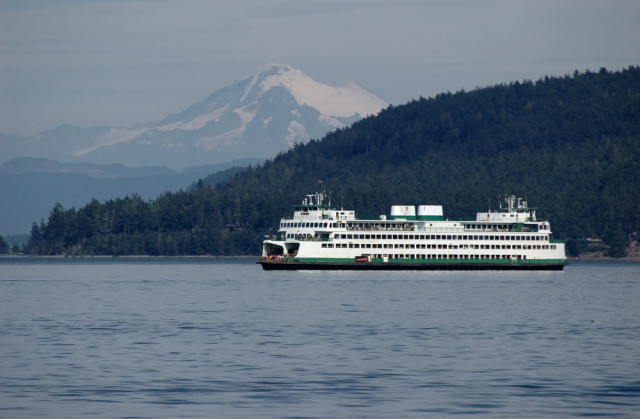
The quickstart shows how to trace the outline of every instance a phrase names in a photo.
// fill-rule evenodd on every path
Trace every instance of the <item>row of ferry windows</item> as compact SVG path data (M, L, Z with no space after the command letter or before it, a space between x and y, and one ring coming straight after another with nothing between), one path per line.
M296 222L281 222L281 228L337 228L344 227L344 224L340 223L318 222L306 222L302 223Z
M509 230L514 227L511 225L488 224L464 224L464 229L479 230L491 229L504 230ZM536 226L540 230L547 230L549 229L548 225L544 224L540 224ZM535 229L536 225L524 225L522 228L525 230L530 229Z
M380 240L476 240L510 240L514 241L537 240L548 240L548 236L528 235L432 235L422 234L418 235L398 234L336 234L334 239L348 239L346 240L356 239L371 240L369 239Z
M466 255L444 254L424 254L420 255L408 254L375 254L371 257L381 259L384 257L388 257L392 259L466 259L464 260L474 259L491 260L514 259L526 259L526 255L484 255Z
M382 244L336 243L322 243L321 248L345 248L388 249L487 249L487 250L491 249L542 250L555 249L556 245L483 245L475 245L431 244Z
M545 235L541 236L537 235L509 235L505 236L501 235L428 235L376 234L336 234L334 238L337 240L341 239L350 240L413 240L472 240L476 241L481 240L496 240L519 241L548 241L549 237ZM289 239L293 238L298 239L314 239L315 235L305 233L299 234L288 234L285 236Z
M281 222L281 228L343 228L345 227L345 223L327 222ZM512 225L480 224L465 224L464 229L484 230L486 229L507 230L512 229ZM376 225L367 224L365 229L400 229L406 227L412 227L412 224L405 225L399 224L374 224ZM346 226L349 229L360 229L365 228L365 226L359 225L352 225L350 224ZM539 225L539 230L547 230L548 226L543 224ZM525 229L530 228L527 226L522 227Z

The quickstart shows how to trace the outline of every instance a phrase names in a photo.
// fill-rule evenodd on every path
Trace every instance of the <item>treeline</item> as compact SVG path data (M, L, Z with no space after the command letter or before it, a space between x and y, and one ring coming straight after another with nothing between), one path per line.
M202 181L189 192L167 193L153 201L144 201L137 196L103 202L94 201L79 210L55 207L46 223L34 224L27 250L35 254L83 254L218 255L259 254L262 236L276 228L280 217L291 214L291 205L317 189L320 178L335 206L356 209L360 217L376 217L387 213L391 204L442 204L448 219L468 218L496 203L506 193L526 197L531 204L539 207L538 215L550 220L556 237L567 240L572 255L585 250L585 237L602 239L612 256L622 256L629 240L637 240L640 218L640 68L632 67L618 72L590 72L489 87L467 92L445 93L429 99L421 98L402 106L390 107L347 128L338 130L318 140L296 146L259 166L249 168L213 188Z
M102 203L94 199L81 209L64 209L59 203L52 210L47 223L33 224L26 248L29 253L42 255L238 255L247 253L247 243L257 243L260 237L250 226L256 223L256 217L246 216L235 206L220 203L220 197L210 186L191 192L166 193L152 201L144 201L138 195L128 196L123 199L108 200Z

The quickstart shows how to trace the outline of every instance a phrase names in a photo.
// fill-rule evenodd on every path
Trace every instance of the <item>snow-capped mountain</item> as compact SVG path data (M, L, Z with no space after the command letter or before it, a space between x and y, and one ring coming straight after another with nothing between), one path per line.
M6 138L2 142L6 161L19 156L42 157L64 161L82 161L94 163L121 163L134 167L145 165L162 165L180 167L224 162L239 158L268 158L288 149L295 143L307 141L311 138L320 138L329 131L348 125L365 116L375 114L388 105L385 101L355 84L335 87L317 82L299 70L286 65L270 65L252 76L215 92L204 100L179 113L170 115L161 121L127 128L97 127L87 129L66 125L45 132L31 139Z

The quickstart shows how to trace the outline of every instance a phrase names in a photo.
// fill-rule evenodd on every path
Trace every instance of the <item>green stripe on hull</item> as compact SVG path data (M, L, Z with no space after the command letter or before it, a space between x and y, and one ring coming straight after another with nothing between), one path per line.
M555 263L458 263L452 262L444 263L440 262L422 263L408 263L390 262L386 263L378 262L355 262L350 260L349 262L325 262L293 260L283 261L261 260L256 263L262 265L263 270L358 270L362 271L367 270L558 270L562 270L567 262Z

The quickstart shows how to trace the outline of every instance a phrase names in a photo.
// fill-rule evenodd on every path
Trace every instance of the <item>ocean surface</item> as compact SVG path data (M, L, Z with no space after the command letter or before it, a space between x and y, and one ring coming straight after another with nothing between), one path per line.
M503 417L640 416L640 262L575 262L559 272L265 272L250 259L40 259L0 257L0 418L83 417L170 418L300 418L414 418L448 416Z

